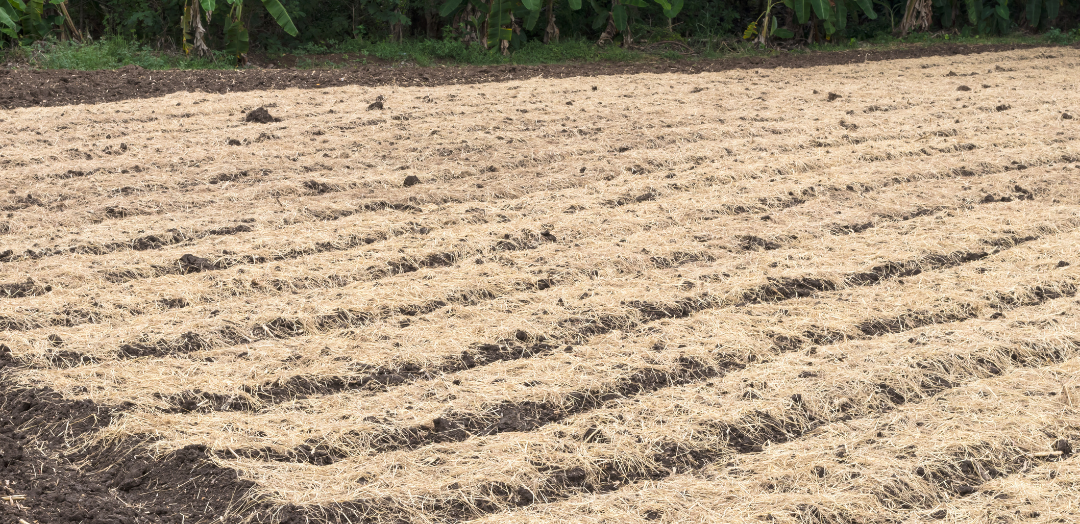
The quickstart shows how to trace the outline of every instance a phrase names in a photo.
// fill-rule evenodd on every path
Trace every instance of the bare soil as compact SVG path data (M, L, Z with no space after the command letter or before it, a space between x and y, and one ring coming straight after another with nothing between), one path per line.
M136 70L102 73L98 91L73 91L70 105L21 104L0 114L0 517L34 523L581 522L768 522L1078 521L1076 447L1080 439L1080 203L1076 81L1080 50L1060 47L1000 51L955 47L948 56L913 55L884 61L832 53L803 56L844 62L716 62L716 71L641 68L702 67L703 63L439 71L463 76L420 79L427 70L378 70L382 84L358 71L336 86L309 83L340 71L182 72L158 94L110 82L160 74ZM226 88L229 77L272 79L275 86ZM34 72L6 72L2 79L34 79ZM219 87L190 90L195 80Z
M0 108L91 104L138 98L151 98L178 92L195 91L218 94L271 89L393 85L402 86L434 86L522 80L541 77L551 79L644 73L679 73L692 74L747 69L802 68L932 56L953 56L1031 48L1036 46L1015 44L993 45L944 44L931 46L915 46L884 50L828 52L782 53L776 56L692 61L662 61L650 63L607 63L527 66L457 67L398 67L376 65L327 70L303 70L270 68L229 71L150 71L134 66L108 71L24 70L0 70Z

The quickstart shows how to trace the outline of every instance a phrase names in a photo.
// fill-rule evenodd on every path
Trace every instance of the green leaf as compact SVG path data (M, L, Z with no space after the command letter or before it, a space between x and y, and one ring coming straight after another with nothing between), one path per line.
M744 40L749 40L758 34L757 26L757 22L755 21L750 23L744 31L743 36Z
M836 28L830 20L826 19L823 23L825 30L827 35L831 35L836 32Z
M790 30L785 28L775 28L772 32L772 36L778 38L785 39L789 39L794 37L794 33Z
M481 0L469 0L470 4L471 4L481 13L486 16L491 10L490 6Z
M288 34L294 37L298 36L298 32L291 18L279 0L261 0L264 6L282 29Z
M538 9L533 11L530 11L525 23L525 29L532 30L535 26L539 18L540 14L540 10Z
M619 31L624 31L627 26L628 13L625 6L621 5L614 5L612 11L612 13L616 29Z
M1054 20L1059 16L1060 0L1045 0L1044 10L1045 12L1045 18L1048 22Z
M226 39L226 52L233 56L239 57L240 55L248 52L249 48L249 36L248 31L244 28L241 20L230 15L226 21L226 29L225 33Z
M606 11L600 11L594 19L592 24L593 29L599 29L607 23L609 15L609 12L605 10Z
M27 11L27 7L25 3L21 0L8 0L8 2L16 11L16 15L19 13L24 13Z
M815 14L819 19L826 20L830 17L832 10L828 0L809 0Z
M873 8L872 0L855 0L856 4L860 7L867 17L872 20L876 19L878 15L876 13Z
M667 11L671 9L672 3L667 0L654 0L661 8L662 11ZM649 5L647 4L644 6L638 6L639 7L646 7ZM637 6L636 3L628 4Z
M981 6L981 0L965 0L968 14L968 19L970 24L975 25L979 22L979 9Z
M449 17L461 4L463 0L448 0L444 3L443 3L439 10L440 17Z
M216 0L200 0L200 4L204 12L208 13L212 13L216 8Z
M636 7L643 8L647 7L649 5L643 0L621 0L620 3L625 6L632 6Z
M848 16L847 5L847 0L837 0L835 8L835 24L838 30L843 30L846 26Z
M568 0L568 4L571 9L572 10L577 11L575 10L580 10L582 6L582 1L580 0Z
M996 14L1003 20L1007 20L1009 19L1007 7L1006 5L999 4L995 9Z
M490 8L491 10L488 16L488 47L490 48L498 45L501 40L510 40L512 36L512 31L509 27L512 23L510 18L513 7L513 0L491 0Z
M811 9L808 4L808 0L793 0L793 4L792 9L795 11L797 18L799 24L804 24L808 22L810 17Z
M6 27L15 34L4 32L13 38L17 38L18 25L12 17L13 13L7 11L11 8L1 5L0 6L0 24Z
M1033 28L1039 24L1041 14L1042 0L1028 0L1026 16L1029 23Z
M675 18L681 11L684 6L684 0L672 0L670 4L670 8L666 8L664 11L665 16L671 19Z
M539 12L542 6L543 0L521 0L522 3L527 10Z

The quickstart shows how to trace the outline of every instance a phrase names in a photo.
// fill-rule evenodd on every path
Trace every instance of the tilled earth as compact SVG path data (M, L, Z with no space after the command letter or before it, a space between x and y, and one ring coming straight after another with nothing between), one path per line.
M733 521L794 522L1077 521L1075 446L1080 440L1080 251L1078 50L1071 48L993 49L956 46L890 51L891 55L817 54L728 62L570 67L324 71L0 73L0 145L0 516L35 523Z
M354 85L363 86L440 86L541 78L553 79L586 76L650 73L683 73L688 74L746 69L799 68L936 56L960 56L969 54L1030 48L1035 46L1018 44L986 45L945 44L930 47L916 46L886 50L815 52L800 54L785 53L770 57L751 57L734 59L615 64L610 63L560 65L471 67L433 67L429 68L370 66L330 70L301 70L255 69L231 71L148 71L133 65L110 71L23 70L0 70L0 108L91 104L137 98L152 98L178 92L195 91L220 94L273 89L326 87Z

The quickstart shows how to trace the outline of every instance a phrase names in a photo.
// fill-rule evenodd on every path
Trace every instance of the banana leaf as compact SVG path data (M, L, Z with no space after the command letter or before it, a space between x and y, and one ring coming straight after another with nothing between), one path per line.
M672 0L670 3L670 8L664 8L664 15L669 18L675 18L681 11L684 6L684 0Z
M808 0L785 0L785 4L795 12L799 24L804 24L808 22L810 17L811 9L808 4Z
M226 52L233 56L239 56L248 52L249 48L249 35L247 30L243 26L241 21L238 20L234 22L227 22L226 37Z
M582 1L580 0L568 0L568 4L571 9L572 10L577 11L575 10L580 10L582 6Z
M1040 20L1041 12L1043 1L1041 0L1029 0L1027 5L1026 14L1027 19L1030 25L1034 27L1038 25Z
M1044 10L1045 14L1045 18L1048 22L1054 20L1059 16L1060 0L1045 0Z
M965 0L968 14L968 19L970 24L974 25L978 24L980 18L980 14L981 4L982 0Z
M616 4L612 9L612 14L616 29L619 31L623 31L627 28L628 13L625 6Z
M771 36L778 38L787 39L791 38L795 35L792 31L785 28L778 27L778 23L776 17L772 17L772 27L770 31Z
M536 24L539 19L540 13L540 8L535 10L530 10L525 22L525 28L528 30L532 30Z
M439 15L442 17L449 17L461 4L463 0L448 0L442 4L439 10Z
M867 17L872 20L876 19L878 15L876 13L873 8L872 1L870 0L855 0L856 4L860 7Z
M4 5L0 5L0 32L2 32L13 38L17 38L18 34L19 26L13 17L13 13L9 12L10 7Z
M279 0L261 0L264 6L279 25L288 34L294 37L298 36L298 32L291 18Z
M513 23L511 19L513 6L513 0L492 0L488 17L488 33L487 43L489 48L497 46L501 40L510 40L512 37L512 31L509 26Z
M831 14L832 10L829 0L809 0L815 14L820 19L827 20Z

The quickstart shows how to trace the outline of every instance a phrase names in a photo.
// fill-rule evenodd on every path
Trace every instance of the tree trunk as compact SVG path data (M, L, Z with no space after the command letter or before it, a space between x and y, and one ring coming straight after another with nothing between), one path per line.
M597 45L601 47L613 41L613 38L617 31L616 27L614 23L613 15L609 12L607 27L598 40Z
M555 23L554 0L549 0L548 5L548 23L543 42L548 45L553 39L556 44L559 40L559 30Z
M932 22L932 0L908 0L899 31L900 36L904 36L914 29L925 31L929 28Z

